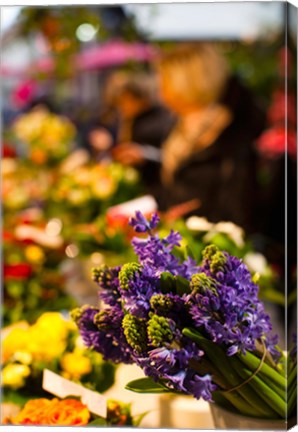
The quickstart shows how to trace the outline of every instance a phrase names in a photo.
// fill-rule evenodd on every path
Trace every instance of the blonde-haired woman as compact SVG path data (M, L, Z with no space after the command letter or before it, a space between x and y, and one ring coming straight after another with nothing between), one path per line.
M162 99L167 106L179 115L179 120L163 146L162 179L165 193L160 204L166 208L197 197L201 203L198 213L207 217L212 221L231 220L247 229L251 229L252 204L254 189L254 158L252 143L263 127L264 117L253 102L250 94L230 72L226 60L214 45L205 43L184 43L164 55L157 66L159 76Z

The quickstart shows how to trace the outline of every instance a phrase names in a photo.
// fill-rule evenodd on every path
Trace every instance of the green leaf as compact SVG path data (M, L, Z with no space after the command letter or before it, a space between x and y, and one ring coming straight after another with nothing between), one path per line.
M139 393L162 393L171 392L170 390L160 384L155 382L150 378L141 378L136 380L130 381L127 385L126 383L125 389Z
M149 410L145 412L140 414L133 417L133 426L139 426L144 417L149 413L150 413L150 410Z
M99 417L89 423L88 426L108 426L108 423L106 419Z
M164 294L172 292L175 292L176 283L175 278L171 273L167 272L162 272L160 278L161 290Z
M190 293L190 287L189 289L190 284L188 280L178 275L176 276L175 277L176 287L176 291L178 295L182 296L184 294Z

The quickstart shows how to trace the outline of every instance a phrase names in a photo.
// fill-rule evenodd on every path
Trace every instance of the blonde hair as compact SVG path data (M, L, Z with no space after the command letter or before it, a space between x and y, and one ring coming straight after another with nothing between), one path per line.
M157 68L161 78L171 93L171 97L175 97L188 103L193 104L207 105L217 101L222 93L229 75L229 70L227 62L223 55L219 52L213 44L207 43L183 43L179 46L176 46L173 50L164 54L157 64Z

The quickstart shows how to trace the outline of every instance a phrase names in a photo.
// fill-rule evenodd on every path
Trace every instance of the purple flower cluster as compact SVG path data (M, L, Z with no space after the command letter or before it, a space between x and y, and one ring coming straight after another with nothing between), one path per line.
M132 243L135 252L138 257L140 263L149 267L158 275L163 272L170 272L174 275L179 275L188 278L198 270L198 266L193 259L188 258L181 263L178 257L177 258L173 252L175 247L179 247L182 239L181 235L177 232L171 231L169 235L164 238L160 238L159 234L155 234L151 231L158 226L159 219L157 215L153 215L149 223L140 212L136 211L136 218L132 218L129 223L136 231L149 234L148 238L133 238Z
M271 332L272 328L269 316L265 312L263 303L258 298L258 287L252 280L250 272L242 261L224 252L220 252L215 247L211 246L205 249L205 258L199 273L193 276L191 282L192 291L187 300L190 307L189 312L193 319L194 327L203 329L207 336L214 342L227 348L227 355L233 355L240 351L245 354L246 350L255 350L255 340L260 339ZM278 339L269 335L265 341L268 351L278 357L279 353L275 348Z
M160 219L154 214L149 222L140 212L136 212L136 217L130 221L136 232L141 233L141 238L134 238L132 243L139 262L126 263L121 267L110 268L103 266L93 270L93 278L100 287L99 297L107 305L101 310L89 307L84 307L73 312L73 317L79 328L85 344L103 354L104 358L116 362L135 363L143 369L145 374L172 390L207 400L211 400L213 391L217 388L205 368L199 368L205 360L204 351L192 340L184 334L183 329L192 328L199 331L202 336L225 348L228 355L255 349L255 340L264 338L270 351L274 352L273 342L265 337L272 328L262 304L258 299L258 287L252 282L250 273L242 262L212 246L205 249L201 266L188 257L184 260L179 259L177 251L180 246L181 237L179 233L173 232L162 238L154 232Z

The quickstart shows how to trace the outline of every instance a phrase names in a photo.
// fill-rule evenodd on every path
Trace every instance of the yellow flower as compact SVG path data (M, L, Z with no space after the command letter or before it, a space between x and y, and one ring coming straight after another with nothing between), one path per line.
M64 319L60 313L56 312L46 312L40 316L36 323L30 327L29 331L27 349L32 355L35 360L40 360L49 361L61 355L65 351L67 343L67 337L71 328L69 322Z
M70 328L70 323L65 319L63 317L59 312L46 312L39 317L35 324L39 331L44 331L48 334L53 334L51 335L59 336L59 339L63 339L67 337Z
M2 370L1 375L1 381L3 386L8 386L16 388L19 388L25 385L25 378L29 376L31 371L30 372L30 368L26 365L14 364L9 364Z
M100 178L95 180L92 185L92 189L95 196L100 199L106 199L110 197L116 190L117 186L114 180L114 179L111 178L113 177L103 176Z
M16 353L15 351L14 357L13 355L15 361L16 361L23 364L24 365L30 365L32 362L32 357L31 353L30 353L26 351L17 351Z
M25 255L28 261L34 263L39 263L43 262L45 257L44 254L43 250L38 246L32 245L30 245L26 247L25 251Z
M28 351L31 353L34 360L39 361L50 361L55 358L60 357L65 350L67 345L66 340L59 338L59 335L56 337L46 332L40 332L37 327L30 331L30 336L27 347Z
M9 334L5 337L2 343L2 361L4 362L8 361L15 352L20 351L27 351L28 335L28 329L20 328L16 328L12 330L11 330Z
M60 362L62 368L64 372L68 374L72 377L78 379L83 375L87 374L91 372L92 368L91 362L89 358L77 353L65 353Z

